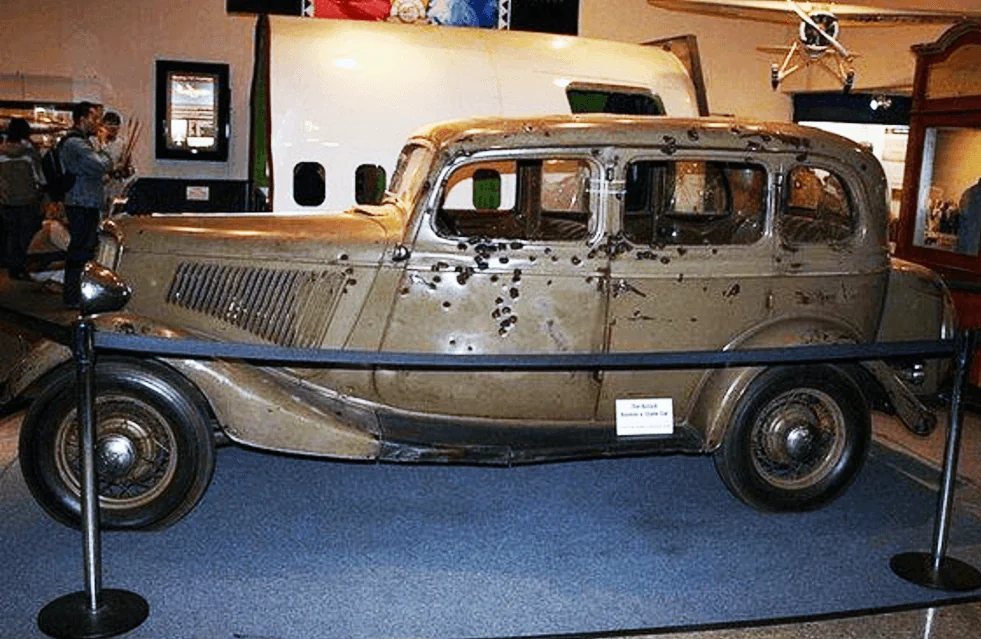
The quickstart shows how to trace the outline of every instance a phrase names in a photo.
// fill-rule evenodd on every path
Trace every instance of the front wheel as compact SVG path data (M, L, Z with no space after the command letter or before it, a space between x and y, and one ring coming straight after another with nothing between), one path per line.
M101 524L110 529L164 528L187 514L203 496L214 470L215 446L203 398L188 381L159 362L106 358L98 361L95 373L96 456ZM38 503L57 521L77 528L80 520L81 454L77 420L74 366L66 366L54 373L42 393L33 401L21 427L19 457L24 480Z
M871 423L868 405L862 393L849 376L833 365L770 368L752 382L737 406L729 430L715 456L716 468L731 492L747 504L764 511L803 511L816 509L834 500L848 487L864 464L871 440Z

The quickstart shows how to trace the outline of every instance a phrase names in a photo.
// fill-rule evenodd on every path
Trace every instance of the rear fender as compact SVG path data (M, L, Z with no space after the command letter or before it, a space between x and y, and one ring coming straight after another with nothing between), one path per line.
M721 444L736 406L750 384L766 368L762 367L715 369L706 373L698 389L688 421L695 428L701 430L706 451L713 451ZM839 365L842 371L851 376L864 393L870 405L882 405L884 401L893 408L909 429L922 434L931 431L936 419L883 362L874 361ZM735 340L725 350L780 347L814 344L853 343L863 341L856 331L848 325L819 317L796 317L777 320ZM866 374L879 383L873 385L867 384Z

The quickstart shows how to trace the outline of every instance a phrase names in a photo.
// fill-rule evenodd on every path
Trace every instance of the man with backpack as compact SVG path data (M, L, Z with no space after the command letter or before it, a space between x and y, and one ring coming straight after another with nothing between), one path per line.
M7 128L7 141L0 145L0 210L4 233L3 250L3 261L12 279L27 279L27 250L35 233L41 228L42 220L40 207L42 179L40 169L40 155L30 141L30 125L24 118L11 118Z
M89 136L105 136L105 130L101 126L101 107L88 102L81 102L73 108L73 127L57 147L57 157L65 174L74 177L65 181L71 184L65 193L65 209L69 224L70 240L66 254L63 301L66 306L77 307L80 301L80 276L85 263L94 257L98 239L97 231L100 219L100 211L105 198L105 178L114 165L111 157L104 151L95 149Z

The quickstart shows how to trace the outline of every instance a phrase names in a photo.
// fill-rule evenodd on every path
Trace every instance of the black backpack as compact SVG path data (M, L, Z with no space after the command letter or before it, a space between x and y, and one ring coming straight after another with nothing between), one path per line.
M75 175L64 169L60 156L62 144L68 139L73 137L80 138L85 136L79 132L72 130L64 136L49 150L43 156L41 162L41 170L46 182L45 190L51 200L55 202L63 201L67 193L73 186L75 182Z

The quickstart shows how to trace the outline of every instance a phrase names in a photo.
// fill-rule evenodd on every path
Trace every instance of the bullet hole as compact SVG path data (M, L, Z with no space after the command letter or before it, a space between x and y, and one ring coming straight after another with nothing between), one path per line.
M502 304L504 302L503 298L499 297L497 297L495 301L495 304L498 305Z
M636 254L636 258L639 260L655 260L658 258L658 254L652 251L638 251Z
M671 261L670 257L665 256L660 257L660 262L665 265L669 264Z
M509 262L509 258L507 256L503 256L499 258L500 263L503 265L508 263Z
M506 328L502 326L499 330L498 332L500 336L504 337L507 333L508 332Z
M338 257L341 261L345 261L349 259L347 254L342 254Z
M796 160L801 163L806 162L808 158L808 154L806 153L800 153L796 156Z
M546 281L546 286L551 286L552 284L552 280L550 279Z
M571 259L572 264L577 266L581 264L582 260L577 256L573 256Z
M587 284L591 284L592 283L594 278L591 276L587 276L585 280L585 281Z
M450 339L449 341L449 345L452 346L456 346L457 343L455 339Z
M633 317L638 317L641 315L641 311L639 310L634 310L633 315Z
M684 256L688 251L688 249L684 247L678 247L677 250L679 256Z
M515 269L512 279L515 283L520 282L522 277L522 273L523 273L521 269Z
M536 260L537 259L535 255L529 255L527 259L528 259L529 262L534 263Z
M491 313L491 317L494 319L498 319L500 318L502 313L500 309L496 309Z
M503 315L509 315L513 312L512 311L511 307L504 306L501 310Z
M772 141L772 136L766 133L764 133L760 136L763 141L763 142L768 143Z
M520 293L518 289L514 287L513 287L509 290L509 294L512 299L515 299L519 297Z
M746 148L751 152L757 152L762 150L762 145L759 143L751 140L747 142Z
M438 275L437 275L433 277L433 282L438 283L442 282L441 281L441 277Z
M440 261L435 264L434 269L436 271L441 271L449 268L449 264L445 262Z
M457 267L458 272L457 279L458 284L465 285L474 272L472 268L468 267Z
M677 142L675 138L671 136L663 136L664 145L662 145L661 150L664 154L668 155L672 155L677 152Z
M551 254L552 253L552 249L550 247L546 247L543 252L547 255Z
M346 283L347 286L353 286L357 284L357 280L352 278L353 279L348 279Z
M690 320L690 322L694 323L698 321L699 320L695 317L691 317Z
M499 276L496 274L494 274L490 276L490 280L492 283L496 283L499 279Z
M513 250L519 250L523 248L523 243L518 241L515 241L511 242L510 247Z
M467 349L468 352L473 352L473 348L472 346L468 346Z
M451 307L451 303L448 301L446 301L442 303L443 308L448 309Z
M554 255L550 257L552 262L556 262L558 261L558 257Z
M707 286L703 286L702 288L702 292L705 293L709 292L708 291L708 287Z
M461 251L463 251L467 250L467 244L463 242L459 242L457 245L457 249Z
M595 258L596 254L595 250L591 250L587 255L588 260L589 259L591 259Z
M488 264L485 262L481 262L477 264L478 270L485 270L488 268Z
M712 248L711 252L713 255L717 255L718 253L718 249L716 248Z
M687 136L689 140L694 141L698 141L700 137L698 130L694 129L689 129L687 132Z
M679 283L683 282L684 278L684 274L679 272L677 280Z
M725 292L723 293L723 297L728 298L732 298L740 294L741 288L739 284L735 283Z
M409 294L410 290L408 287L405 287L401 289L400 294L403 296L405 296Z

